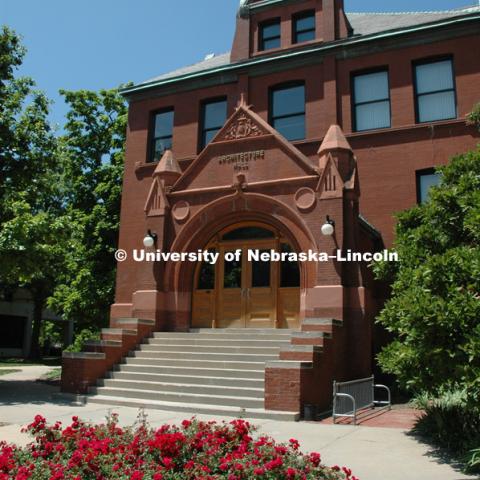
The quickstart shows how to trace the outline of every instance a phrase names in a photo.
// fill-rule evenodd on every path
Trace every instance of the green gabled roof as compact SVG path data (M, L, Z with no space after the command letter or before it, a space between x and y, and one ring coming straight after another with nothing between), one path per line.
M280 59L297 58L313 52L321 52L340 47L353 46L383 38L387 38L417 31L423 31L443 26L462 23L480 19L480 6L473 6L460 9L444 11L386 13L346 13L347 17L353 28L353 35L339 41L317 45L275 54L258 57L235 63L230 62L230 52L219 55L209 56L202 61L156 77L124 89L120 92L126 96L161 86L222 72L233 71L250 66L270 63ZM287 0L262 0L258 2L258 6L272 2L279 2Z

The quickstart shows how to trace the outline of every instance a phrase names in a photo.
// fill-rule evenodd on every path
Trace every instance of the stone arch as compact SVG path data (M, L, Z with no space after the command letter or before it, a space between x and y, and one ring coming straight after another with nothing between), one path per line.
M262 194L252 193L237 193L216 200L202 208L196 215L192 217L179 233L172 246L171 251L180 252L184 251L191 252L204 248L216 233L233 224L247 221L258 222L274 227L286 238L297 252L317 249L314 237L303 220L293 209L277 200ZM185 313L190 312L190 306L196 263L184 262L174 263L170 262L166 265L164 291L169 293L170 302L175 302L167 307L169 311L181 311L185 319ZM311 287L315 284L316 266L309 263L300 264L301 280L300 290L302 297L307 288Z

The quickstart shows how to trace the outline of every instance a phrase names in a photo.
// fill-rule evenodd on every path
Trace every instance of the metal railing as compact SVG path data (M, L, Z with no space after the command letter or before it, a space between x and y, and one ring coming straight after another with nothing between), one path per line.
M360 410L381 406L391 408L391 393L389 388L385 385L375 384L374 379L374 375L370 377L346 382L338 382L334 381L333 388L333 421L335 424L338 417L353 418L353 424L357 425L357 415ZM375 400L375 389L387 390L388 401Z

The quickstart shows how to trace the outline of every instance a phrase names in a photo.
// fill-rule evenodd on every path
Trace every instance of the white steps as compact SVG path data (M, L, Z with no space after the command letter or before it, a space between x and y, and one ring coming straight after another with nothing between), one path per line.
M288 348L293 330L276 330L236 329L220 330L198 329L189 333L157 332L136 350L130 353L128 357L93 388L88 398L89 402L195 413L252 418L269 418L281 420L298 420L298 412L268 412L264 410L264 382L266 362L277 361L282 349Z
M91 397L88 401L91 403L132 407L134 408L153 409L178 412L185 412L189 414L202 414L214 416L222 418L227 417L259 419L268 419L280 421L298 421L300 417L299 412L284 412L270 411L262 409L246 409L234 407L222 406L211 406L200 404L182 404L177 402L155 401L151 400L147 401L140 399L127 399L116 397L111 397L102 394Z

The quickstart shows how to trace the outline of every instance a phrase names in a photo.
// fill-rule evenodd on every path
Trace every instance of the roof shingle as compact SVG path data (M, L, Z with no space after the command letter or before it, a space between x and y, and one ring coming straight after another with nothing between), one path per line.
M354 30L353 34L362 36L425 24L466 15L470 13L480 13L480 6L474 6L454 10L444 11L418 12L378 13L348 13L346 14ZM230 52L220 54L194 64L156 77L140 83L138 86L144 85L187 75L225 66L230 64Z

